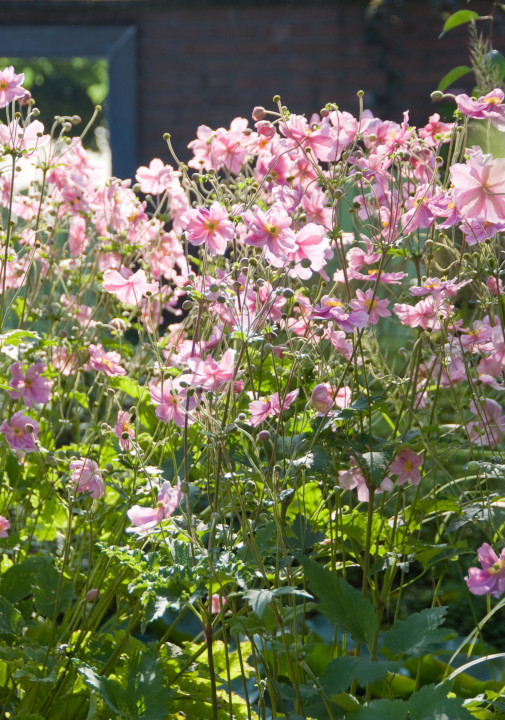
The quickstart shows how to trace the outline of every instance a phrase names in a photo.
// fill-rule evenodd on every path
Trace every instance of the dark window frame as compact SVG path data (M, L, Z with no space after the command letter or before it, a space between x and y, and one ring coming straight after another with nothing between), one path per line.
M137 28L133 25L92 26L88 25L18 25L4 26L0 28L0 51L3 57L46 57L50 58L81 57L107 60L109 69L109 92L105 105L106 116L109 128L113 175L122 178L133 178L137 167L138 154L137 47Z

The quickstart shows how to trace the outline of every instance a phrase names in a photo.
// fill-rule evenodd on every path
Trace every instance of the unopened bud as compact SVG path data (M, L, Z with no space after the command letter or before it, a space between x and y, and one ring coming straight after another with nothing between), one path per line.
M265 118L266 112L266 111L264 107L260 106L255 106L252 113L252 118L256 121L260 121Z

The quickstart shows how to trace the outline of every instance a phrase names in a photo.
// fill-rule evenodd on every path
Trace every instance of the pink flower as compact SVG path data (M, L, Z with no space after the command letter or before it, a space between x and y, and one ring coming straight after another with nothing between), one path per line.
M360 502L368 502L370 498L369 489L366 482L365 476L354 458L351 458L349 470L340 470L338 484L340 488L348 490L357 489L357 497ZM375 489L375 493L379 494L384 491L392 489L393 484L389 478L385 477L382 481L380 487Z
M429 117L429 123L423 128L418 128L418 134L428 145L435 147L441 143L448 142L450 135L455 123L449 123L441 122L439 114L435 113Z
M113 429L114 433L119 440L119 445L122 451L128 451L131 446L131 440L135 435L133 427L131 426L130 415L128 411L119 410L117 417L117 422Z
M122 302L131 306L138 305L142 297L150 293L152 294L158 291L159 286L157 280L151 283L147 282L146 274L144 270L140 269L134 273L130 270L123 268L121 272L113 269L106 270L104 274L104 281L103 286L105 290L114 294Z
M291 253L296 252L297 246L294 232L291 230L292 220L287 211L279 204L275 204L265 211L257 207L253 210L247 210L243 217L247 230L244 240L246 244L250 244L259 247L265 247L265 256L268 262L275 267L282 267L288 260Z
M311 394L311 404L316 410L318 414L326 414L330 411L334 404L333 393L330 383L322 383L315 386Z
M249 409L251 413L251 423L255 428L268 417L273 417L281 414L288 409L299 393L299 388L283 396L282 404L279 397L279 393L275 393L266 398L249 403Z
M8 537L8 535L7 531L10 527L10 523L8 519L1 515L0 516L0 538L4 538Z
M469 117L480 119L488 119L501 131L505 130L505 105L503 104L504 96L503 90L495 89L489 93L476 99L472 98L465 94L461 94L455 97L458 108L461 112Z
M500 223L505 218L505 158L494 159L491 155L483 155L479 149L472 152L468 164L457 163L450 167L451 180L454 186L453 191L454 201L458 210L466 221L476 220L487 221L493 223Z
M314 307L311 314L311 318L334 320L339 327L345 332L353 332L355 328L362 329L368 324L369 320L368 312L361 310L354 311L350 313L346 313L343 308L343 303L337 299L330 296L323 296L319 305Z
M441 303L436 301L433 295L430 295L413 306L407 304L397 303L393 306L393 311L399 318L404 325L437 331L441 329L441 319L446 317L450 314L451 306L447 303Z
M0 427L0 431L4 436L11 448L15 450L20 450L29 453L35 451L35 440L38 436L39 426L38 422L27 415L22 411L18 411L12 417L9 424L6 419Z
M397 485L402 485L409 480L415 486L419 485L421 479L420 468L423 464L424 460L423 454L417 454L409 448L403 447L389 467L389 472L398 475Z
M106 489L101 473L98 469L98 464L93 460L87 458L85 459L74 460L69 463L69 467L72 472L70 480L75 484L75 491L78 493L85 492L89 492L91 496L95 499L105 495Z
M189 358L188 365L193 372L192 384L196 385L200 385L206 390L217 391L226 383L232 380L234 376L234 372L235 351L229 348L223 355L219 363L209 355L204 361L200 358Z
M128 528L126 532L138 532L142 533L151 530L163 520L171 516L179 504L182 496L181 485L179 478L175 487L171 487L168 482L164 482L158 495L156 508L146 508L135 504L127 513L127 515L134 527Z
M158 383L152 381L149 386L151 399L156 406L155 415L161 420L166 423L173 422L179 427L184 428L186 424L191 425L195 420L190 414L192 410L196 407L197 402L194 395L187 396L186 389L181 388L180 384L182 375L173 381L171 378L165 378Z
M42 373L46 370L46 366L42 362L38 362L27 368L24 375L21 363L17 362L10 367L10 371L12 378L9 386L14 389L9 392L9 396L14 399L22 397L26 406L31 408L36 404L46 404L50 399L53 382L46 378L42 377Z
M379 321L380 317L387 317L391 315L390 311L387 310L388 300L380 300L374 297L374 290L370 289L364 292L357 288L356 293L356 298L350 301L349 305L353 310L367 312L369 319L369 323L376 325Z
M467 426L470 441L476 445L494 447L501 441L505 433L505 417L501 406L494 400L487 398L482 401L480 410L473 401L470 405L470 409L475 415L479 415L479 420L470 422Z
M9 66L0 71L0 108L4 107L14 100L19 100L25 97L26 91L22 86L25 78L23 73L15 74L13 66Z
M313 223L307 223L296 235L296 250L288 256L290 260L294 260L296 264L295 269L289 275L303 279L307 279L311 277L313 272L322 272L325 266L327 261L333 257L333 252L330 248L329 242L324 226ZM310 262L309 267L304 267L300 263L304 259Z
M86 219L80 216L75 216L71 221L69 226L68 241L70 252L73 257L80 257L90 242L86 236Z
M89 347L90 357L85 369L92 369L99 372L103 372L109 377L120 375L126 375L126 370L119 364L122 359L120 354L114 351L106 352L101 344L91 344Z
M16 120L12 120L8 125L0 125L0 143L13 150L25 150L29 153L36 149L37 147L41 147L49 141L49 135L44 135L44 126L40 121L34 120L24 128Z
M162 160L158 158L154 158L148 167L144 166L139 167L136 174L136 179L139 183L141 192L146 193L150 193L154 195L159 195L163 193L176 183L178 183L179 172L169 165L165 165Z
M469 568L468 575L465 579L470 592L476 595L480 595L489 594L498 599L505 590L505 547L501 552L499 558L489 544L485 543L478 549L478 556L482 569L473 567Z
M235 232L234 224L229 220L227 211L220 203L214 202L209 208L203 207L194 208L190 210L181 217L181 221L184 225L188 235L188 239L190 243L197 246L204 243L212 255L223 255L226 251L228 242L233 239Z
M211 614L215 615L219 614L221 610L226 604L226 598L220 595L221 594L213 593L210 599L211 610Z

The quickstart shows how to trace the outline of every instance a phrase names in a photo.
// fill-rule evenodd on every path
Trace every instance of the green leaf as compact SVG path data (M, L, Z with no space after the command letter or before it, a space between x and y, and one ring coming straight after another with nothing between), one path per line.
M4 334L0 334L0 347L6 344L17 346L25 339L33 339L40 340L40 336L35 332L24 330L16 329L18 330L12 330Z
M17 635L23 619L21 614L8 600L1 596L0 597L0 635Z
M472 68L464 65L460 65L455 67L446 74L440 81L437 89L440 91L443 91L450 86L459 79L468 73L472 72Z
M119 718L123 716L118 706L122 704L117 700L121 697L123 690L117 681L98 675L96 671L85 663L75 659L73 661L78 671L82 676L86 684L93 689L112 711L119 714Z
M68 581L64 580L61 585L58 608L55 607L60 581L60 572L55 568L51 558L44 556L32 556L10 567L5 573L1 581L0 591L12 604L32 595L34 600L34 604L36 611L45 617L52 618L56 611L60 612L71 599L73 592L73 585Z
M397 700L382 699L373 701L352 715L353 720L406 720L408 709L408 705L402 700Z
M136 381L128 377L116 377L118 376L109 378L109 382L110 386L127 394L135 400L139 399L145 393L145 389L140 386Z
M244 595L250 605L253 612L261 619L268 604L274 596L272 591L265 589L261 590L251 589L246 591Z
M447 634L446 630L436 630L444 621L448 608L445 606L426 609L411 615L405 620L397 620L389 631L384 635L384 644L392 652L409 656L418 656L430 651L434 645L443 641Z
M439 35L439 39L448 31L463 24L465 24L474 20L479 19L480 16L475 11L467 10L459 10L449 16L449 18L445 22L441 34Z
M358 684L363 687L369 683L373 683L382 680L390 673L395 673L401 668L401 663L397 662L377 662L361 656L357 657L348 655L331 660L319 679L319 681L327 693L332 694L348 690L354 681L358 681Z
M312 560L297 554L297 558L304 567L309 588L321 601L318 607L323 615L336 625L341 626L345 631L350 632L356 642L364 642L370 645L378 627L378 623L373 604L345 580Z
M474 716L461 705L463 701L459 698L448 698L449 687L442 685L437 686L431 685L426 685L416 692L412 694L407 704L409 709L409 720L474 720Z
M501 81L505 76L505 57L498 50L494 49L486 56L486 60L489 60L494 71L496 71L498 79Z

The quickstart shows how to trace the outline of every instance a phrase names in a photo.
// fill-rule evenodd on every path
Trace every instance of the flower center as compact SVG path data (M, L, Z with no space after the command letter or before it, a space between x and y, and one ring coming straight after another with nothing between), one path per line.
M491 104L500 105L501 103L501 99L497 97L489 97L491 98L486 98L482 101L486 104Z

